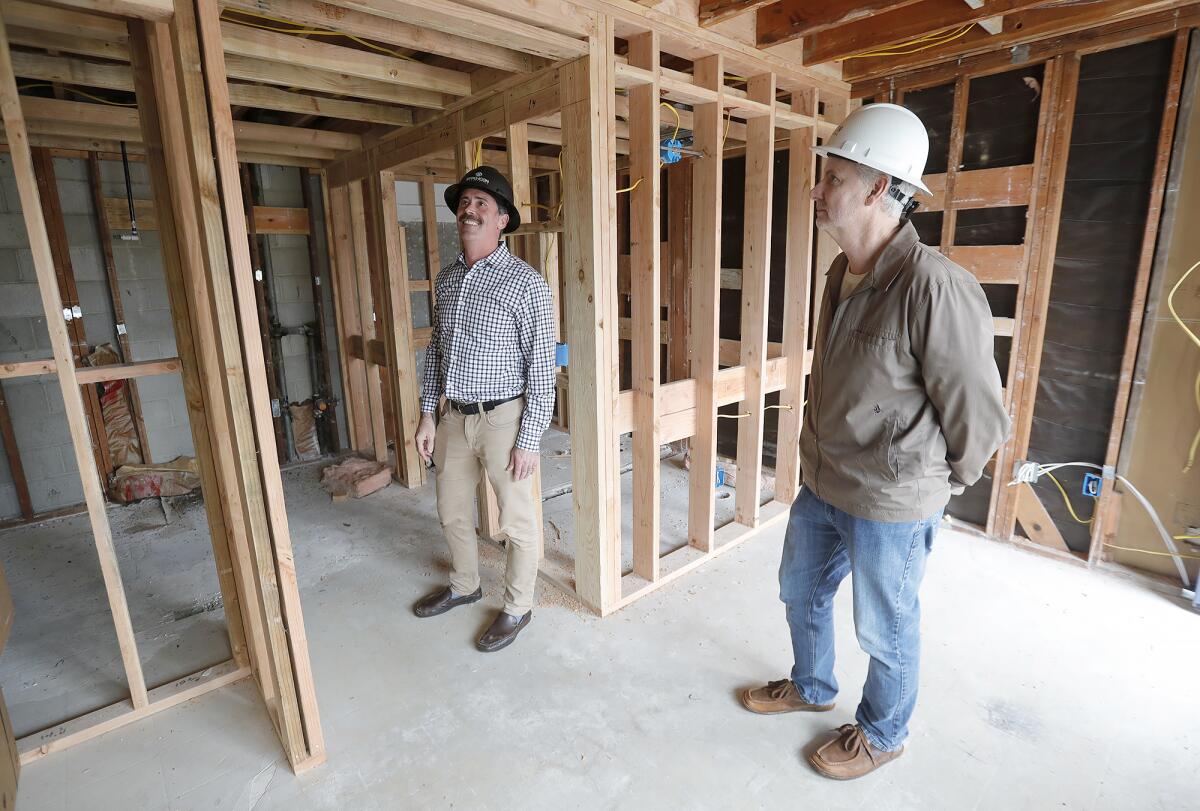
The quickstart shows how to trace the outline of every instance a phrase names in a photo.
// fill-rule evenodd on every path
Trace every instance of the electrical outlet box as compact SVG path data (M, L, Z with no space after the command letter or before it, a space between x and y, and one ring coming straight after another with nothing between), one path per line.
M1101 476L1089 472L1084 474L1081 491L1083 495L1089 497L1098 498L1100 494L1103 480Z

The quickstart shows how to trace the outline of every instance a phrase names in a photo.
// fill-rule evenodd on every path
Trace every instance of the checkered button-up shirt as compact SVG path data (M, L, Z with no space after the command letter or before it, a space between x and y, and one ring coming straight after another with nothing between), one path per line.
M441 395L461 403L475 403L524 395L526 403L516 447L536 453L553 412L555 392L554 348L555 336L550 289L539 273L500 244L495 251L468 268L462 254L438 275L431 337L427 351L421 391L421 410L434 413Z

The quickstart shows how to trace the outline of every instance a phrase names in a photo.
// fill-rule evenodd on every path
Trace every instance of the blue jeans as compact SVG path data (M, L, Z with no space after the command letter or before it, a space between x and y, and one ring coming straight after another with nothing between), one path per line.
M878 749L893 751L902 746L916 701L919 667L919 589L941 512L920 521L892 523L857 518L822 501L804 487L791 508L780 569L780 598L785 604L795 658L791 678L803 700L813 704L831 704L839 691L834 672L834 634L831 603L841 581L852 571L854 618L858 642L871 659L856 719L870 742Z

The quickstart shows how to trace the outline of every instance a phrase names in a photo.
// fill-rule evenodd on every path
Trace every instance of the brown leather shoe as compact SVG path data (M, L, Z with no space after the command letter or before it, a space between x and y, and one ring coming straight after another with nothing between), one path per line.
M464 596L455 596L451 588L447 586L427 596L414 605L413 611L415 615L422 618L433 617L444 613L456 607L476 602L482 598L482 592L481 587L471 594Z
M741 695L742 704L750 711L761 714L778 714L799 711L827 711L833 709L834 704L820 705L810 704L802 699L790 678L769 682L764 686L744 690Z
M809 759L812 765L824 776L839 780L849 780L862 777L903 754L903 747L894 751L881 750L872 745L859 726L847 724L836 729L837 737L820 747Z
M479 639L476 644L477 649L483 652L494 652L510 645L516 638L518 634L530 621L532 614L531 610L519 618L501 610L490 626Z

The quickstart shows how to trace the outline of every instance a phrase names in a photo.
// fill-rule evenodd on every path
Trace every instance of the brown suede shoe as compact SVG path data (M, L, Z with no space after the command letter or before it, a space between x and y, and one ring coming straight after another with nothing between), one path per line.
M809 759L812 765L824 776L839 780L849 780L862 777L903 754L903 747L894 751L881 750L872 745L859 726L847 724L836 729L837 737L820 747Z
M493 622L476 643L477 649L483 652L494 652L510 645L516 638L518 634L531 620L532 612L530 611L518 618L501 610L497 615Z
M761 714L778 714L799 711L827 711L833 709L834 704L820 705L811 704L803 700L789 678L768 682L766 686L746 689L742 692L741 699L744 706L750 711Z
M454 595L451 588L447 586L427 596L415 604L413 610L415 615L422 618L433 617L444 613L458 606L473 603L481 599L482 595L481 587L471 594L462 597Z

